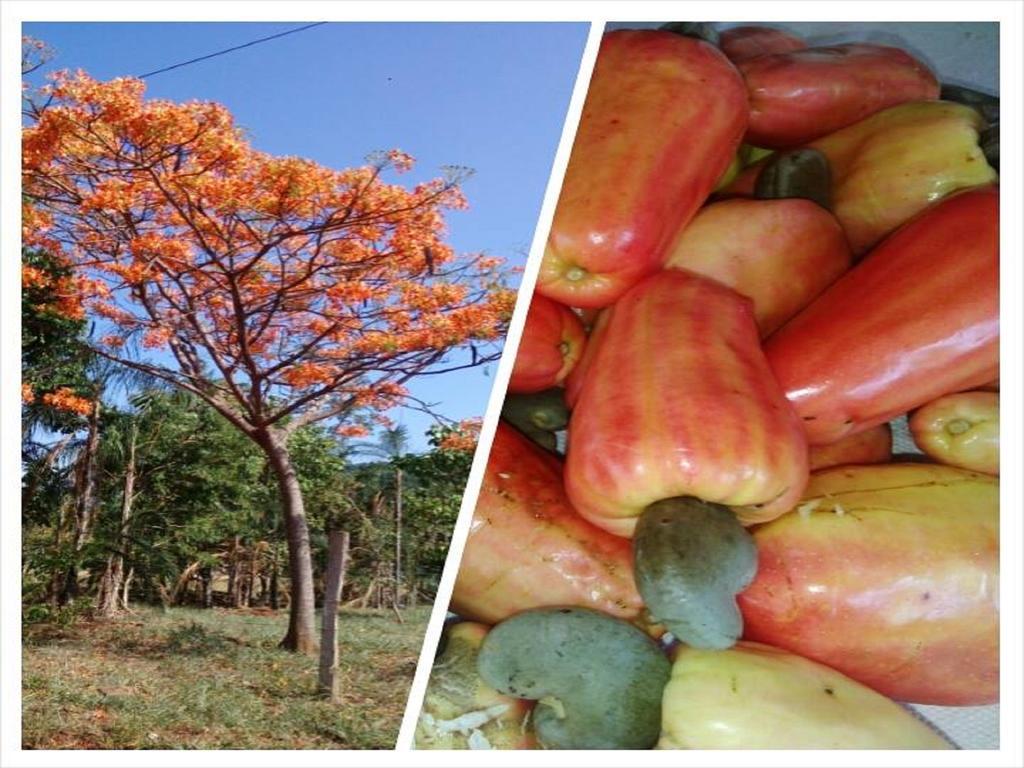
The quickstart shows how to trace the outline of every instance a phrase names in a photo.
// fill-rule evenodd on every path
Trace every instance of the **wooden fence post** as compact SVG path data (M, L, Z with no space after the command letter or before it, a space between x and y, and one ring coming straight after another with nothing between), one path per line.
M337 617L347 567L349 551L349 532L341 530L331 530L328 535L328 558L323 601L318 687L322 694L329 696L332 701L338 701L340 695L338 669Z

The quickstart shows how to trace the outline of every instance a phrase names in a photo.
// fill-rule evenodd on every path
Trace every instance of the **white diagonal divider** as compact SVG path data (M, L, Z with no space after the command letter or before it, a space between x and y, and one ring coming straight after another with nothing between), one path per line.
M395 749L404 750L412 748L415 730L442 630L483 477L529 306L534 290L545 245L551 225L605 24L597 22L591 25L548 182L513 314L496 374L457 520L451 537L449 550L425 636Z

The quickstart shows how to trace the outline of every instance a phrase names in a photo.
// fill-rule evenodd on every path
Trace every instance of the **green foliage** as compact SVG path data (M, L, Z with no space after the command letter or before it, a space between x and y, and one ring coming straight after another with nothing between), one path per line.
M82 427L83 417L77 414L52 408L42 402L41 396L61 388L67 388L84 396L94 391L87 370L92 357L84 342L86 320L67 313L55 295L54 285L66 284L71 279L71 270L67 265L43 251L27 250L22 253L23 266L41 275L41 281L31 281L22 288L22 380L31 385L36 398L22 410L27 432L31 427L40 425L54 431L72 432Z
M347 473L346 447L320 426L302 428L293 434L288 446L292 461L298 472L304 501L312 530L319 532L334 526L348 527L354 516L350 494L352 489L350 479Z
M473 456L467 452L446 450L440 447L447 430L439 426L428 433L433 449L423 454L404 453L405 436L399 430L386 430L375 445L363 446L364 453L385 457L389 460L354 465L351 469L352 483L350 494L360 514L356 548L353 554L355 578L361 585L369 579L371 563L390 560L394 551L396 531L394 516L397 470L402 470L403 521L402 525L403 581L407 584L415 583L428 597L435 591L443 568Z
M54 441L47 445L34 445L27 456L23 457L23 474L22 479L23 497L22 516L23 526L50 525L61 507L65 502L72 489L74 468L73 461L81 442L68 439Z
M166 648L168 652L179 655L209 655L223 652L230 647L230 638L221 632L209 628L203 624L193 620L186 624L179 624L167 632Z
M87 604L81 601L74 601L64 606L54 606L44 603L36 603L23 606L22 617L22 623L27 628L36 625L46 625L61 630L68 629L77 623L90 612Z
M405 495L406 537L410 550L414 555L409 567L415 568L415 576L425 591L432 592L436 590L448 551L452 531L457 518L472 461L472 453L440 449L434 441L435 448L428 453L404 456L398 462L409 478ZM440 436L432 439L439 442Z
M124 403L103 407L97 464L99 505L91 538L77 558L71 552L68 522L60 546L55 546L55 527L73 517L75 459L82 444L81 434L49 443L60 457L48 461L45 452L26 464L26 481L34 486L24 510L25 602L43 602L54 576L76 562L90 577L86 589L94 587L110 556L119 552L133 571L132 600L155 603L163 600L190 566L195 578L204 567L219 575L218 599L223 605L226 575L232 567L247 569L254 556L265 588L274 567L283 578L288 558L276 484L262 450L197 398L178 391L148 388L139 390ZM339 525L352 533L352 558L347 580L350 595L360 593L374 578L392 579L396 530L394 515L397 471L403 472L403 583L429 595L439 580L470 462L468 454L437 449L419 455L406 453L407 436L401 428L387 432L375 448L385 461L349 465L352 448L328 431L316 426L296 430L288 447L302 487L318 572L326 565L326 530ZM121 519L128 460L134 454L134 483L130 521L124 526Z
M189 563L219 551L224 541L236 535L251 536L264 533L268 489L263 477L264 458L257 447L210 408L179 392L150 391L134 399L135 411L118 413L107 420L101 440L101 494L103 509L89 553L96 568L118 543L125 465L131 431L137 429L135 494L132 519L127 541L143 594L152 600L159 584L173 581Z

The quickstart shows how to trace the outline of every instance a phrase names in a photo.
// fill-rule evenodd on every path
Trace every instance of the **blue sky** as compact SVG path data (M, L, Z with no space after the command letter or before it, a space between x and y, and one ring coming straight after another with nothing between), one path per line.
M450 242L458 251L502 255L521 265L529 247L587 34L587 24L411 23L378 24L332 23L148 78L146 94L161 98L214 100L228 106L258 149L277 154L301 155L337 169L360 164L370 151L398 147L417 158L417 170L401 178L411 183L436 176L443 165L469 166L475 173L463 186L471 209L449 214ZM57 55L42 72L58 68L82 68L98 79L137 75L302 25L282 23L26 23L24 33L48 42ZM424 379L410 387L417 397L439 404L438 410L453 419L481 415L485 409L495 366ZM391 414L409 428L413 451L425 448L423 433L431 422L427 416L411 411Z

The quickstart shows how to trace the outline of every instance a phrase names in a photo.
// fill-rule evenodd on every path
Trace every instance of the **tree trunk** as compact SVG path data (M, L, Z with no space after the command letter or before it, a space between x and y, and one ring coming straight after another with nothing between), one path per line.
M208 566L200 569L200 576L202 587L202 595L201 604L203 609L211 609L213 606L213 577L212 568Z
M409 570L409 575L410 587L408 591L409 602L407 604L408 607L415 608L418 604L419 583L418 574L418 560L415 546L414 548Z
M130 594L131 585L134 578L134 567L130 567L124 580L121 598L121 609L127 612L129 610Z
M74 537L72 543L72 558L66 573L65 582L59 601L62 606L78 595L78 579L79 555L90 535L96 504L96 475L99 440L99 426L101 405L98 393L93 401L88 422L88 433L85 446L76 475L76 497L75 502Z
M341 598L348 561L349 535L348 531L332 530L329 534L329 548L323 600L322 625L318 682L320 691L336 703L340 697L340 680L337 673L338 661L337 620L339 603Z
M161 609L164 614L168 613L171 607L173 600L173 596L171 592L167 587L165 582L161 581L156 584L157 591L161 605Z
M230 607L235 608L240 607L241 579L239 578L240 574L240 561L241 537L236 535L233 540L229 555L230 560L229 564L227 592L228 592L228 603Z
M246 600L245 603L247 607L252 607L256 600L256 591L258 564L258 548L256 542L253 542L250 548L249 555L249 568L247 582Z
M403 476L401 468L396 468L395 526L395 556L394 573L395 589L393 599L393 607L397 613L401 605L402 573L401 567L402 555L402 503L403 493L402 480Z
M98 615L109 618L118 613L124 576L124 551L127 544L127 536L132 516L136 468L137 424L133 422L130 431L126 462L120 520L120 524L115 542L115 551L108 556L105 568L100 580L96 606Z
M70 497L65 496L58 505L58 517L54 530L54 554L60 556L63 551L65 530L67 526L70 506L73 501ZM48 601L54 609L60 605L66 580L66 568L59 566L52 571L48 591Z
M271 609L277 611L280 607L279 581L278 570L278 558L276 546L275 545L271 567L269 590L269 605Z
M180 601L181 596L186 593L192 577L200 567L200 561L194 561L185 568L179 576L172 589L167 595L166 601L169 606L178 605Z
M373 594L376 587L377 579L375 575L374 577L372 577L366 590L359 602L359 609L366 609Z
M289 628L281 643L282 648L306 654L315 653L318 646L315 627L315 607L312 559L309 532L300 485L289 455L284 437L279 433L266 431L257 435L257 440L268 456L269 463L278 481L281 502L285 520L289 558L288 567L290 586L289 615Z
M390 564L382 562L377 564L376 571L378 579L378 587L373 602L373 607L378 610L382 607L387 596L386 591L387 584L390 580L388 573Z
M123 568L124 560L120 553L109 555L99 583L96 605L97 615L106 618L111 618L118 612L120 604L120 595L123 584L124 572Z

